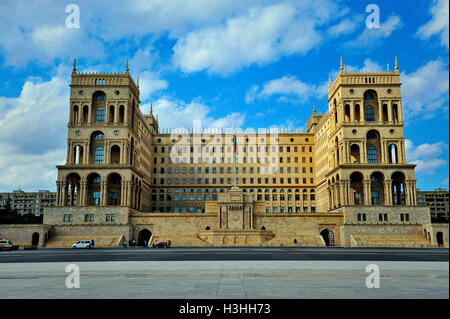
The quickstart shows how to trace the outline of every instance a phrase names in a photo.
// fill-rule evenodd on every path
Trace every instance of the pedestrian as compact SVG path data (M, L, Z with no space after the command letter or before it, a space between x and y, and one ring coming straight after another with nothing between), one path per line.
M133 238L132 245L133 246L137 245L136 244L135 240Z
M144 240L143 245L144 248L146 248L147 244L147 242L148 241Z
M132 240L130 238L129 243L130 248L132 245Z
M91 247L94 247L94 240L92 238L91 243Z

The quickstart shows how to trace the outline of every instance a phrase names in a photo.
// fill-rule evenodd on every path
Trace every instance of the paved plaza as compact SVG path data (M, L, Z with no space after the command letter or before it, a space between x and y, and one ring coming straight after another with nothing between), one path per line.
M407 261L327 261L293 260L197 261L120 261L98 262L78 262L80 273L80 288L69 289L65 286L68 273L65 272L68 262L52 262L0 263L0 293L3 298L171 298L215 299L228 298L232 299L315 298L412 298L417 299L440 298L449 298L449 262ZM380 288L366 288L366 266L370 264L377 264L380 270Z

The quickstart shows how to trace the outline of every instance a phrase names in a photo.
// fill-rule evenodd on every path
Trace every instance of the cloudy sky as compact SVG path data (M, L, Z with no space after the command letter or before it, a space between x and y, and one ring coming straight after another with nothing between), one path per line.
M201 120L204 127L224 127L261 128L274 126L303 130L314 103L320 113L327 110L327 80L338 72L340 55L350 71L376 71L394 67L394 56L398 56L401 73L407 152L407 161L417 164L418 187L422 189L448 188L448 94L449 0L377 1L380 11L380 28L366 28L366 6L374 1L306 0L302 1L246 0L152 0L117 1L112 0L62 1L1 0L0 5L0 173L0 192L21 188L28 191L40 189L55 190L56 166L65 162L68 112L69 81L73 58L77 57L78 71L105 72L123 72L128 57L132 76L140 78L142 111L147 113L151 102L159 116L161 127L191 126L193 120ZM80 28L66 28L66 6L75 3L80 9Z

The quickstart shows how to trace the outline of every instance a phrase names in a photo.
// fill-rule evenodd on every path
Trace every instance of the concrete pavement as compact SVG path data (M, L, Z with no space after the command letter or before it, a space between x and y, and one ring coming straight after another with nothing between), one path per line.
M404 261L329 261L273 260L195 261L132 261L80 262L76 263L80 269L80 288L67 289L65 285L68 273L64 272L68 262L54 262L0 263L0 298L173 298L214 299L218 298L243 299L264 299L287 298L303 299L312 298L410 298L417 299L440 298L449 298L448 262ZM370 274L365 272L367 264L377 264L380 270L380 288L366 288L366 277Z

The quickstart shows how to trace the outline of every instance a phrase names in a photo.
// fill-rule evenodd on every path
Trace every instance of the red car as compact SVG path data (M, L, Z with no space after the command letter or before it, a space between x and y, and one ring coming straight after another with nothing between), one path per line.
M167 248L171 246L171 241L169 240L165 242L158 242L155 244L153 244L153 247L158 248Z

